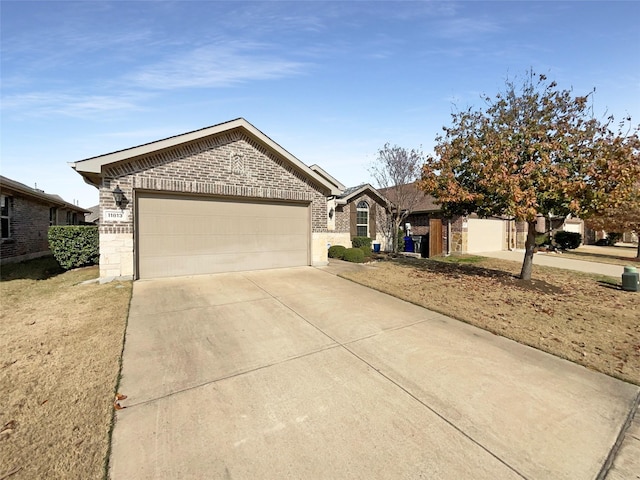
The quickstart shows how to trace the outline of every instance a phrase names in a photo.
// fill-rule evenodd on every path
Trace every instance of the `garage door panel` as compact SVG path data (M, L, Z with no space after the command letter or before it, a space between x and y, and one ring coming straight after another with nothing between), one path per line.
M310 227L309 205L298 204L264 203L238 201L234 202L208 198L144 194L138 197L138 277L143 278L201 274L309 265Z
M475 253L495 251L500 251L504 249L505 235L505 221L497 219L468 219L468 232L467 253Z
M213 273L243 271L255 270L258 264L262 268L280 268L284 266L294 266L307 264L307 250L282 251L234 253L204 254L185 256L148 256L146 260L144 278L155 278L167 276L167 270L173 276L196 275ZM211 272L211 265L216 265L216 272ZM298 259L294 265L290 265L294 259Z

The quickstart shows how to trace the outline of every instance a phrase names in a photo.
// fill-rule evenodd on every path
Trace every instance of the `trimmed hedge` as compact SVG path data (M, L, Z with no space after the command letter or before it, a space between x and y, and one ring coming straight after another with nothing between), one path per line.
M365 258L370 258L372 255L372 248L369 246L360 246L362 247L358 247L363 251Z
M49 247L54 257L63 269L67 270L79 267L97 264L99 261L99 235L97 226L50 226L48 232L48 239Z
M366 237L357 236L352 239L352 246L355 248L364 247L362 246L371 247L372 242L372 238Z
M364 252L359 248L349 248L345 250L343 259L346 261L356 263L360 263L364 262Z
M561 249L565 250L578 248L582 241L582 237L580 233L563 231L559 231L554 234L554 239Z
M328 257L331 258L343 259L345 250L347 248L341 245L334 245L329 248L328 253Z

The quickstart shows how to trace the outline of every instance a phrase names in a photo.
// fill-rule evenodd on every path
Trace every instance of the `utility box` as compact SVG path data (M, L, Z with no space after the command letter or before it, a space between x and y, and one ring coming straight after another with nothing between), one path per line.
M638 272L636 267L630 266L624 266L624 272L622 275L622 288L623 290L636 292L640 291L640 276Z

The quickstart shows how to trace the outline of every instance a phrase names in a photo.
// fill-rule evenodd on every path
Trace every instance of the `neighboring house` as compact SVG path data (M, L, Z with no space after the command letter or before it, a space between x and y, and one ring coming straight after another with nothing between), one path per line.
M380 189L381 193L387 197L393 204L398 205L401 198L408 199L412 205L401 205L400 209L410 209L408 216L404 219L402 227L405 235L409 235L416 240L420 239L421 246L420 251L426 256L435 256L450 252L448 241L450 234L449 225L444 221L440 206L436 203L435 198L420 191L416 183Z
M368 184L364 184L345 189L338 195L328 200L329 216L328 230L329 234L329 244L351 247L353 237L369 237L375 242L379 242L383 250L389 249L389 240L385 234L385 228L389 223L385 209L386 200L375 188Z
M556 232L563 231L578 233L582 236L582 243L587 243L589 234L582 219L570 215L566 217L547 216L539 215L537 218L536 229L537 233L542 234L550 235L552 240L554 237Z
M404 222L410 226L409 234L415 237L422 237L422 242L427 244L428 248L423 249L423 253L429 256L434 256L452 253L477 253L491 251L499 251L511 248L524 248L524 240L526 233L526 225L521 222L516 222L497 217L491 218L480 218L475 214L450 218L444 216L435 198L420 191L416 183L379 190L394 203L398 203L398 198L417 198ZM415 192L407 192L406 189L411 189ZM402 189L399 195L397 189Z
M98 225L100 222L100 206L96 205L89 208L87 213L85 215L84 223Z
M48 243L48 227L54 225L76 225L81 223L87 210L81 208L68 202L56 195L52 195L0 175L1 242L0 247L0 263L4 264L22 261L50 254Z
M385 226L388 222L385 206L387 201L375 188L368 184L362 184L358 186L348 188L316 164L310 166L310 168L334 186L338 193L327 197L327 214L328 246L339 245L350 247L355 236L362 236L371 238L375 242L379 242L383 250L388 248L388 242L385 236Z
M113 278L150 278L309 265L327 264L328 222L327 198L341 193L336 184L307 166L244 119L235 120L120 151L72 163L72 167L100 191L100 275L102 280Z

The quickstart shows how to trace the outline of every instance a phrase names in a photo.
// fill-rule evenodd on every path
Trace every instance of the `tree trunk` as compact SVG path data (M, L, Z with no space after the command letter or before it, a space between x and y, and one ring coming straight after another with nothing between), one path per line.
M523 280L531 280L533 263L533 259L535 246L536 226L536 222L534 221L532 222L528 222L528 231L525 246L526 249L521 272L520 277Z
M398 247L398 237L399 221L394 215L392 222L392 230L391 234L392 244L392 251L395 255L399 252Z

